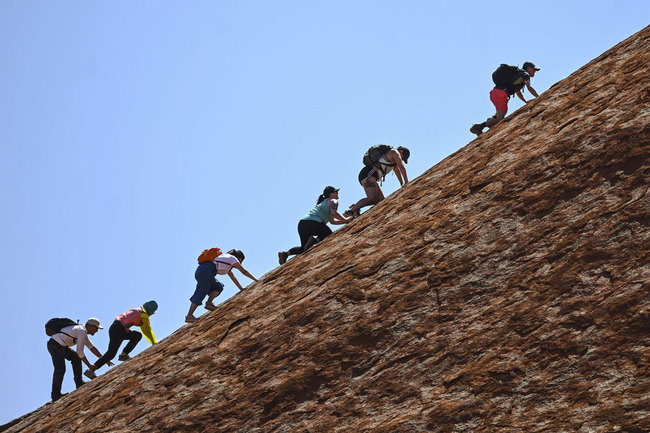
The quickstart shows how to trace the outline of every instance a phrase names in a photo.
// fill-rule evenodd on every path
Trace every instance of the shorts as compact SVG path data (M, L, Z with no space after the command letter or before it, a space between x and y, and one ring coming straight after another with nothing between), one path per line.
M359 182L363 185L361 182L369 177L373 177L377 180L378 178L377 173L374 167L372 166L365 166L360 172L358 178Z
M508 112L508 101L509 97L507 93L503 90L498 89L494 87L490 92L490 99L495 106L497 111L503 111Z

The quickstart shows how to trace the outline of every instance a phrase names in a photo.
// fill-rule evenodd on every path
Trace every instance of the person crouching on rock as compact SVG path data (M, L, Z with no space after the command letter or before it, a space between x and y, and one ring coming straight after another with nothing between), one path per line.
M204 308L211 311L217 308L212 301L222 292L224 285L220 282L216 280L216 275L228 275L241 292L244 289L232 272L233 268L238 270L247 277L257 282L258 280L245 269L240 263L244 261L245 257L242 251L233 249L224 254L220 254L213 259L200 263L195 273L195 278L197 282L196 288L193 295L190 299L191 303L188 313L185 318L185 322L192 323L198 320L194 315L196 308L201 305L206 295L209 296Z
M90 367L91 365L84 353L84 346L88 348L91 352L99 358L103 355L94 347L87 335L94 335L99 329L103 329L98 319L94 318L89 318L85 325L77 324L64 327L58 332L51 336L47 343L47 347L52 359L54 367L51 398L55 401L62 397L61 389L64 376L66 370L65 363L66 359L71 361L73 370L75 384L77 389L85 383L82 377L82 361ZM76 351L69 349L76 344Z
M139 327L148 340L152 345L156 343L156 340L150 325L149 317L155 313L158 307L156 301L152 300L145 303L141 306L130 310L117 316L109 329L109 345L106 353L85 371L84 375L92 379L96 377L95 371L103 366L104 364L113 365L110 361L115 357L123 341L127 340L129 341L118 358L119 361L125 361L130 359L129 353L136 347L142 337L142 333L129 329L134 325Z
M494 116L479 124L475 124L471 126L470 131L478 136L481 135L485 127L491 128L501 121L507 113L508 109L508 102L511 96L515 95L526 104L528 103L522 93L524 86L529 90L531 94L535 97L539 96L535 89L530 84L531 78L541 69L531 62L525 62L520 70L515 66L503 64L493 73L493 79L495 86L490 92L490 99L495 106L496 112Z
M338 189L331 186L327 186L317 200L317 205L312 209L299 221L298 228L298 232L300 237L301 245L294 247L287 251L282 251L278 253L279 261L280 265L285 264L289 256L303 253L316 243L324 239L332 233L332 230L326 225L330 222L335 225L340 225L352 221L352 218L346 218L338 214ZM317 236L315 240L313 236Z
M354 218L359 216L362 208L368 206L373 206L385 199L384 195L379 183L379 180L383 178L389 173L394 170L401 187L408 183L408 177L404 164L407 164L410 156L410 150L405 147L401 146L397 148L392 148L385 153L377 162L370 165L366 165L360 172L358 176L359 182L367 195L344 212L344 216Z

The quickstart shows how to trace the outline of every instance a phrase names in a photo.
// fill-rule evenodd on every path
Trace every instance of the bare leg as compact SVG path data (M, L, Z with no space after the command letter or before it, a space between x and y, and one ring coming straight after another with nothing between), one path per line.
M485 122L487 127L490 128L496 124L504 118L507 112L508 111L497 111L495 115L496 116L494 116L490 118Z
M381 189L377 181L374 177L370 177L363 180L362 184L367 197L362 199L355 204L350 209L353 213L358 211L364 207L374 205L380 202L385 198Z
M211 291L209 294L208 299L205 305L205 308L209 310L213 310L217 307L213 304L213 300L222 292L214 290L216 291Z
M192 316L197 308L199 306L191 302L191 304L188 312L188 316Z

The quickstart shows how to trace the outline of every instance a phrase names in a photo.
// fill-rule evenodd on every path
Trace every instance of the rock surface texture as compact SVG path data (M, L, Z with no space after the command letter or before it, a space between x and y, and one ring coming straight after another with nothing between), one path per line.
M157 345L109 371L86 386L1 428L9 432L374 432L645 432L650 430L650 229L650 83L650 26L586 65L496 126L303 255L274 270L198 322L183 327Z

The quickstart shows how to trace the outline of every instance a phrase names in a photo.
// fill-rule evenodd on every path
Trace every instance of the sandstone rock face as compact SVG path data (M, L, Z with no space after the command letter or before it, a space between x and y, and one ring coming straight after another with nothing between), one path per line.
M593 61L357 219L308 252L279 267L193 325L184 326L162 342L58 401L47 405L3 428L7 432L425 432L641 432L650 430L650 256L650 143L648 129L650 117L650 26Z

